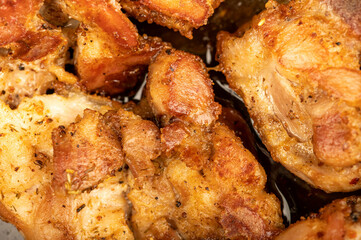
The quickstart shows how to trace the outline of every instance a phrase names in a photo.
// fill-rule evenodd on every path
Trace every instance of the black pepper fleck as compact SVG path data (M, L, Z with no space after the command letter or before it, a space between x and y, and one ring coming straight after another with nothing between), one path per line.
M84 207L85 209L85 204L83 204L79 207L78 207L76 211L79 213Z

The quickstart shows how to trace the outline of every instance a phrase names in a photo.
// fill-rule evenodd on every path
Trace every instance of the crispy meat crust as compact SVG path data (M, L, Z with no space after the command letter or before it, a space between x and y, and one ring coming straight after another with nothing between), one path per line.
M145 36L139 36L136 28L120 10L119 4L104 0L91 1L85 0L78 0L60 1L54 0L43 2L45 1L6 1L0 8L1 17L0 22L0 66L7 75L1 75L0 89L6 92L0 96L15 108L23 97L31 96L36 93L43 94L46 87L57 80L70 84L79 83L80 87L92 92L101 91L111 95L126 91L135 86L139 80L143 77L151 58L160 50L170 46L157 38L149 38ZM65 70L65 63L75 64L77 77ZM70 47L76 51L73 59L69 59L71 54L66 53ZM20 83L21 87L12 90L18 77L21 79ZM75 29L75 18L80 22L78 29ZM70 18L73 26L67 24ZM27 76L25 81L24 75L34 75L33 77ZM61 19L56 19L57 15L61 15ZM55 26L51 24L61 24ZM19 68L22 72L18 73Z
M86 87L88 91L103 91L109 94L114 94L128 90L135 86L139 79L145 71L150 62L150 59L163 48L167 48L170 46L164 43L158 38L140 38L138 47L129 50L120 48L107 34L100 32L96 29L92 29L89 27L83 27L78 35L77 44L78 46L76 54L76 66L77 72L80 78L80 84Z
M0 46L6 45L12 42L15 42L22 39L26 34L26 25L28 18L32 18L40 8L42 0L26 0L22 1L10 0L5 0L1 2L0 11Z
M222 0L173 0L169 1L153 0L143 0L137 1L125 0L121 0L120 3L125 10L130 14L136 17L140 21L147 21L150 23L154 22L158 24L178 31L183 35L191 39L192 37L192 30L206 24L208 19L213 13L214 9L218 7Z
M109 122L112 117L111 111L105 116L100 116L100 114L92 110L85 110L83 118L78 122L72 123L66 130L63 125L53 130L52 138L54 149L54 157L53 161L54 167L54 176L53 185L59 188L65 186L68 191L80 191L98 184L99 179L111 174L123 165L123 155L119 139L120 135Z
M103 32L107 33L119 46L125 49L133 49L137 47L139 43L138 40L138 34L136 28L124 14L112 4L108 1L104 0L65 0L63 4L65 12L66 12L71 16L87 25L97 28L101 28Z
M43 94L49 86L57 78L61 81L71 83L76 83L76 77L64 70L64 63L63 59L67 49L68 42L59 29L44 21L38 14L39 10L43 4L43 1L2 1L0 8L0 66L2 74L0 76L0 98L14 108L17 106L24 97L30 97L36 94Z
M361 221L360 217L361 205L361 197L353 196L347 198L333 201L332 203L322 208L318 214L314 214L309 217L294 224L276 238L276 240L319 239L325 240L330 239L338 240L347 239L359 239L361 235Z
M232 88L243 97L262 139L275 160L280 162L292 172L314 186L329 192L340 191L352 191L360 188L361 184L358 180L361 173L361 133L360 129L361 119L359 108L361 101L361 75L360 66L361 38L352 22L360 17L352 11L344 12L352 6L359 9L359 3L334 1L304 0L280 4L275 1L268 1L266 10L254 18L250 24L241 28L233 35L223 32L218 35L217 55L221 68Z
M68 0L60 2L62 9L72 17L80 21L82 25L77 35L77 51L75 57L76 69L80 79L80 84L86 87L89 92L100 91L113 95L130 89L135 86L139 79L145 71L150 62L150 59L161 49L168 46L159 39L139 36L136 28L125 15L120 11L120 7L117 3L104 0L98 0L94 1L86 0Z
M219 104L214 102L214 94L211 87L212 83L206 72L204 64L200 58L193 55L178 51L171 50L167 50L158 55L155 61L149 68L150 73L148 77L147 92L148 100L154 111L156 116L162 116L162 121L166 123L173 117L189 122L208 125L217 119L221 109Z

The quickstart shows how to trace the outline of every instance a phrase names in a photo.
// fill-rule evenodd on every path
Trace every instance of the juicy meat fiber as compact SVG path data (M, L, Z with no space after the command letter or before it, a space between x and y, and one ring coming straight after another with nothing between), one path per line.
M271 153L274 160L279 161L292 172L310 184L327 192L352 191L361 188L360 176L361 172L361 116L360 112L361 96L361 82L360 59L361 48L360 19L361 3L357 1L313 0L291 1L287 4L280 4L272 0L265 5L267 9L253 19L251 23L240 28L234 35L222 32L218 35L217 54L220 66L232 88L242 96L263 142Z
M336 200L321 209L318 214L312 214L311 216L292 225L285 231L278 236L275 240L297 240L310 239L331 240L356 239L360 239L361 235L361 221L360 217L361 211L361 198L358 196L352 196L344 199Z

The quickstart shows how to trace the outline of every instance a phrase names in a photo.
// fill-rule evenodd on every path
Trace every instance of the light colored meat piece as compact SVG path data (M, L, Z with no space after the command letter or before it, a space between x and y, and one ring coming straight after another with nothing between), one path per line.
M0 155L2 160L0 164L1 174L0 182L1 190L0 210L2 218L14 224L30 239L38 239L40 232L36 232L34 227L37 226L37 217L34 212L42 205L43 199L49 200L46 196L47 192L52 180L53 168L53 148L51 140L51 135L52 129L60 125L67 125L74 121L77 115L82 115L84 109L87 108L103 112L113 108L112 103L108 100L95 97L89 97L79 94L70 94L67 98L56 95L39 96L29 99L25 99L16 110L11 110L5 103L0 102L1 109L0 114L1 121L0 128ZM46 223L44 227L51 238L51 233L56 233L52 226ZM45 212L49 212L48 208Z
M318 214L314 214L309 217L298 222L292 225L277 237L276 240L291 240L312 239L328 240L359 239L361 235L361 220L360 222L361 200L359 196L352 196L344 199L336 200L322 208Z
M360 188L361 160L361 115L359 110L361 98L361 77L360 64L361 42L359 13L361 9L360 1L333 1L313 0L291 1L284 5L272 0L266 4L266 10L254 18L250 24L241 28L234 35L223 32L218 35L217 55L221 68L232 88L244 99L255 126L274 160L279 161L292 172L310 184L327 192L344 191L352 191Z

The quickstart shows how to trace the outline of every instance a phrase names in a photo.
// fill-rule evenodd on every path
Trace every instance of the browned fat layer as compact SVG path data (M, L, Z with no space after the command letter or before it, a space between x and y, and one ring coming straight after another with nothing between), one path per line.
M48 35L47 33L43 33L27 32L23 39L22 39L17 42L18 48L13 56L19 58L24 61L28 61L28 62L36 60L46 56L51 53L55 51L57 48L63 41L61 37L56 35Z
M160 25L166 26L180 31L180 33L188 38L192 39L192 28L197 28L207 23L207 18L212 14L213 10L210 6L208 6L206 0L195 0L192 2L193 6L193 11L196 11L197 15L191 12L181 8L173 9L158 5L149 0L134 1L124 0L121 3L123 8L127 11L136 16L138 20L143 21L147 20L150 23L155 22ZM215 1L212 7L217 7L221 1Z
M336 13L341 16L344 20L353 30L357 35L361 36L361 1L359 0L327 0L327 4L329 4Z
M175 18L173 14L176 14L178 19L182 21L186 21L196 26L204 24L204 20L210 15L210 9L208 5L207 4L206 0L195 0L193 1L194 9L203 9L203 13L200 17L196 18L191 14L193 13L186 12L182 9L181 8L177 9L171 9L163 8L160 6L153 4L152 1L148 0L145 0L141 1L135 1L137 2L131 1L127 1L129 5L133 5L133 4L137 5L141 8L148 10L149 13L153 13L153 11L156 11L159 18L167 17L171 18ZM163 14L167 12L167 15Z
M2 1L0 7L0 46L8 44L12 42L17 41L25 35L26 31L24 26L28 16L35 13L38 9L42 0L25 0L19 1L9 0L7 1Z

